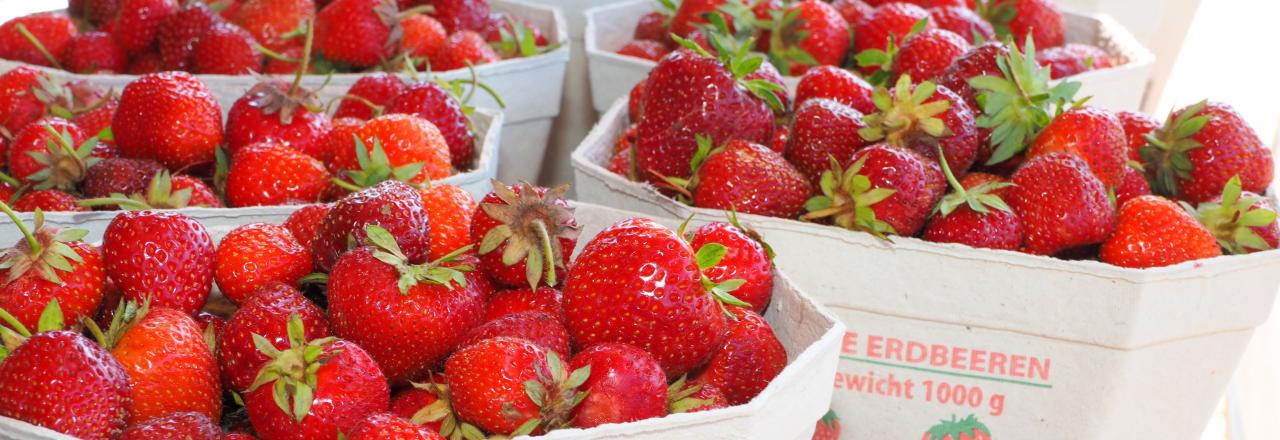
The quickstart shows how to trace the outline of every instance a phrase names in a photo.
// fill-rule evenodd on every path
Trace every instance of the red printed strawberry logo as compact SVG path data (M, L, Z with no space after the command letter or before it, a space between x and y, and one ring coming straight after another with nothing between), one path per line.
M953 414L951 420L943 420L938 424L930 428L923 436L921 440L991 440L990 431L984 424L978 421L974 415L970 415L963 419L957 420Z

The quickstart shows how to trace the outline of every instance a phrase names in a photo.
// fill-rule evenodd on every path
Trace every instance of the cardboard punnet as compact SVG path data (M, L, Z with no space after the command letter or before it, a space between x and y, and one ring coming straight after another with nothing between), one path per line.
M1079 96L1094 96L1090 104L1116 110L1140 110L1154 58L1130 33L1106 15L1089 15L1065 12L1067 42L1086 43L1101 47L1113 58L1118 67L1082 73L1068 78L1083 84ZM615 99L627 96L633 86L645 78L655 62L619 54L615 52L632 39L635 25L643 14L655 10L655 0L631 0L588 10L585 39L593 103L598 111L603 113ZM784 82L793 92L799 77L786 76Z
M501 158L497 174L506 181L536 180L543 159L553 120L559 113L565 70L569 59L568 34L563 14L556 8L532 4L517 0L494 0L491 4L494 11L506 12L529 20L544 32L548 41L562 45L551 52L531 57L510 59L478 66L474 69L480 80L495 90L505 103ZM224 112L257 81L252 75L202 75L195 75L208 85ZM328 85L318 92L322 102L328 102L343 95L364 74L344 73L329 77L325 75L306 75L301 84L314 89L328 81ZM87 79L97 84L119 90L139 76L135 75L80 75L56 69L26 65L44 71L57 80ZM483 108L499 109L496 101L481 90L474 94L472 105ZM466 68L436 73L442 79L468 79L471 74ZM0 73L27 64L0 59ZM407 82L409 75L402 75Z
M846 438L914 438L941 419L975 413L997 438L1036 438L1052 432L1052 438L1127 439L1140 438L1196 438L1210 417L1254 329L1267 320L1280 282L1280 250L1194 261L1170 267L1144 270L1125 269L1093 261L1074 261L896 237L884 241L865 233L787 219L742 215L745 224L761 233L778 254L776 263L804 289L834 311L847 325L832 405L842 418ZM605 169L615 139L627 126L625 100L618 100L572 157L580 200L659 215L707 221L725 217L721 211L689 207L659 194L653 187L629 181Z
M811 437L815 421L827 411L831 394L830 381L834 377L841 335L845 332L844 326L829 312L804 293L782 271L777 271L773 297L765 315L788 354L788 365L760 395L747 404L705 412L678 414L630 423L605 425L590 429L565 429L538 437L552 440L601 439L653 440L677 438L717 439L806 440ZM681 221L673 218L659 218L591 204L576 203L576 218L583 227L578 250L603 229L619 221L637 216L650 217L669 227L676 228ZM0 416L0 439L69 439L65 435ZM206 218L201 219L215 242L239 225L262 221L277 222L277 218L244 215ZM86 240L100 241L102 231L92 231ZM15 234L11 225L2 231L6 234Z

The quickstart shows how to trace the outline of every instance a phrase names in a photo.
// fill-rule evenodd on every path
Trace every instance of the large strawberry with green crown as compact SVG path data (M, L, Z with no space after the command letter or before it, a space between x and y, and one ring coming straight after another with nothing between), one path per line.
M554 286L559 285L577 242L578 227L571 208L564 198L568 185L552 188L536 187L528 183L509 187L494 179L493 191L480 202L480 208L472 217L471 236L480 257L479 269L499 283L509 288L525 286L536 288L541 285Z
M67 191L74 191L79 183L85 179L88 169L102 159L93 156L94 150L98 145L97 139L87 137L81 129L67 120L57 117L48 117L28 125L16 134L9 146L8 157L8 168L11 176L21 182L33 184L33 189L39 190L52 188Z
M37 326L40 315L50 301L57 300L69 319L74 322L86 317L93 317L105 292L106 275L101 250L81 240L88 232L82 229L62 229L45 225L43 212L36 212L34 229L29 229L7 204L0 200L0 206L22 233L23 239L4 251L0 258L0 308L8 312L19 323L32 329Z
M928 241L944 243L958 243L980 248L1016 250L1022 245L1023 234L1021 219L999 195L1012 184L999 177L976 173L969 174L964 180L957 180L943 159L942 168L953 191L940 201L923 234L923 238Z
M928 81L913 86L910 75L901 75L892 89L878 88L873 95L878 111L864 118L865 127L857 131L867 141L884 143L914 151L937 162L940 150L956 175L964 175L976 158L979 140L974 122L975 114L960 97L947 88Z
M950 420L942 420L936 425L932 427L923 435L922 440L991 440L990 430L973 415L967 417L958 421L954 415Z
M172 170L180 170L214 163L215 150L223 141L223 129L221 111L211 91L203 81L185 72L163 72L144 75L125 86L112 122L112 129L118 149L127 157L156 160Z
M1115 227L1116 209L1109 198L1107 189L1091 172L1087 163L1077 156L1066 153L1056 152L1038 156L1027 161L1011 178L1013 185L1008 191L1008 203L1021 218L1025 235L1022 251L1039 255L1053 255L1066 250L1100 243L1110 236Z
M244 301L227 322L220 336L218 348L218 359L224 386L233 392L244 392L252 385L261 365L271 359L257 348L264 342L280 350L289 349L288 321L293 318L299 319L303 325L303 337L309 340L330 336L328 324L323 311L308 300L294 287L277 283L262 287L251 297Z
M1147 195L1133 198L1120 207L1116 229L1102 244L1098 254L1101 261L1118 266L1134 268L1147 268L1169 266L1189 261L1211 258L1221 255L1222 251L1214 235L1189 212L1174 202L1159 196Z
M954 76L956 72L944 74L948 81L964 81L976 91L975 102L979 103L981 114L975 121L979 128L991 130L989 155L985 151L979 155L987 157L983 165L995 165L1006 161L1024 151L1032 140L1052 121L1054 108L1071 103L1082 84L1077 82L1063 81L1050 86L1050 69L1039 64L1035 57L1037 43L1028 40L1024 46L1025 52L1015 47L1008 47L1008 54L1004 55L998 47L986 44L977 46L974 51L976 58L968 62L977 72L987 58L993 56L1000 72L965 78Z
M944 176L937 162L929 160L915 151L880 143L865 148L854 154L854 163L846 168L833 160L831 169L823 175L820 193L805 203L808 213L800 218L806 220L824 219L839 227L868 232L881 237L887 234L912 236L922 228L930 212L943 195L946 185Z
M140 303L149 300L152 307L170 307L192 315L203 307L210 293L214 270L214 246L206 228L187 215L171 211L144 210L124 212L116 216L107 227L103 236L103 251L108 275L122 291L124 298Z
M378 225L391 232L400 248L413 264L425 261L430 251L429 220L425 212L421 196L415 188L401 181L389 180L348 195L337 202L322 219L316 230L316 235L312 242L312 252L316 269L327 272L343 253L354 247L367 244L366 225Z
M587 395L579 390L590 374L590 367L570 371L567 364L556 354L525 340L508 337L496 337L459 349L445 363L451 403L459 418L491 433L514 437L539 434L548 430L569 426L571 411Z
M1266 192L1273 178L1273 162L1271 150L1264 144L1251 126L1229 105L1214 102L1202 101L1170 114L1163 127L1147 136L1148 144L1140 150L1149 173L1153 173L1152 190L1158 194L1198 203L1210 200L1221 194L1223 188L1232 177L1238 176L1243 190L1261 194Z

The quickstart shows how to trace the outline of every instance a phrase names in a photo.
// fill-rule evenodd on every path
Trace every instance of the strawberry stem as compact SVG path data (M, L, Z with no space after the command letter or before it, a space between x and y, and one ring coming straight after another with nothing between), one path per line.
M304 25L306 29L302 59L295 73L295 76L289 91L289 95L293 96L297 91L310 63L314 37L314 24L313 20L309 20Z
M941 146L937 146L939 162L948 182L955 192L961 197L967 197L967 190L958 181L951 170Z
M544 256L543 261L547 278L547 284L554 287L557 283L556 278L554 255L552 251L549 234L544 222L540 219L536 219L531 223L538 235L540 240ZM531 289L537 290L537 283L532 283Z
M39 254L41 250L41 246L34 236L24 223L6 202L0 201L0 208L14 223L20 230L32 251L32 255ZM37 216L42 218L42 214L37 210Z
M397 19L402 20L409 17L419 14L427 13L427 14L436 12L434 6L429 4L426 4L413 7L400 12L397 16Z
M16 26L17 30L51 63L53 67L60 69L64 69L59 62L47 49L28 29L23 23L18 23Z
M26 327L11 314L0 307L0 318L14 330L23 337L31 337L32 335Z

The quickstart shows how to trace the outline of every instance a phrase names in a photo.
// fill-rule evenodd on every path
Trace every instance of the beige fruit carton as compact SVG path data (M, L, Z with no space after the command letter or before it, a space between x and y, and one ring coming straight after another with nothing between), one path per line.
M788 219L742 215L743 223L759 232L777 253L776 262L798 285L836 313L849 329L843 338L833 401L848 439L917 439L942 419L975 415L997 439L1059 438L1064 439L1127 440L1143 438L1197 439L1214 410L1255 328L1267 320L1280 283L1280 250L1202 260L1159 269L1127 269L1092 261L1075 261L897 237L881 240L869 234ZM572 157L580 200L658 215L707 221L724 218L724 212L686 206L658 193L654 187L630 181L605 169L616 138L627 126L625 100L617 101Z
M1090 104L1114 110L1140 110L1155 57L1128 32L1107 15L1093 15L1064 12L1066 24L1066 42L1071 43L1087 43L1103 49L1113 58L1117 67L1081 73L1067 78L1082 83L1080 96L1095 96ZM633 38L634 28L640 17L656 8L656 0L631 0L624 2L593 8L586 12L585 40L593 102L599 112L604 112L617 98L627 96L634 85L644 79L655 65L652 61L618 54L615 52ZM799 78L789 76L783 78L788 88L793 91Z
M775 270L775 282L772 300L764 315L787 352L788 366L755 398L746 404L702 412L675 414L660 418L620 424L609 424L589 429L565 429L538 437L550 440L608 439L627 440L661 440L668 439L735 440L748 439L771 440L807 440L811 438L817 420L827 411L832 393L831 379L835 374L844 327L835 316L803 291L782 270ZM582 228L578 251L602 230L617 222L634 217L649 217L670 228L677 228L682 221L674 218L647 215L586 203L575 203L575 215ZM0 416L0 439L39 439L62 440L72 438L43 428ZM215 243L237 226L257 222L280 222L282 218L245 215L201 218ZM5 236L20 234L15 226L5 224L0 230ZM93 230L85 240L100 241L102 230Z
M480 81L492 88L505 104L501 157L498 173L505 181L536 180L542 162L553 121L559 113L566 66L569 60L568 33L564 17L558 8L533 4L518 0L493 0L491 4L492 9L526 19L543 31L548 41L559 46L547 53L525 58L514 58L477 66L475 71ZM202 75L195 75L208 85L224 112L258 80L249 75ZM95 83L120 90L138 75L84 75L0 59L0 73L25 65L45 71L56 80L88 79ZM319 97L323 103L338 98L364 74L345 73L332 75L306 75L301 84L314 89L328 81L328 86L320 90ZM498 103L484 92L476 92L471 104L477 107L499 109ZM466 69L434 73L444 80L469 79L472 73Z

